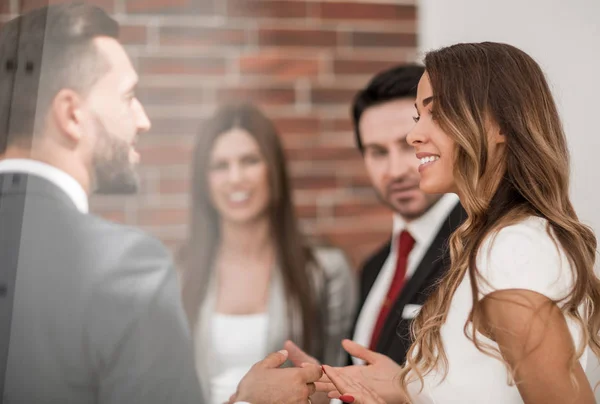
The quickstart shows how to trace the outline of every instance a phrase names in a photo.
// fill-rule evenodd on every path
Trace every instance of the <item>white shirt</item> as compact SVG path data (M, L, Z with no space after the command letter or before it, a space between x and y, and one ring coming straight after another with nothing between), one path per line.
M531 216L523 222L505 227L484 241L477 255L477 268L483 279L478 282L480 289L480 298L496 290L513 289L526 289L542 294L552 299L559 300L567 295L571 289L574 279L571 266L561 246L546 231L547 220ZM419 394L420 385L418 381L408 384L412 404L452 404L456 403L519 404L524 403L516 386L508 384L508 373L505 365L498 359L482 354L465 335L464 328L472 308L470 277L465 276L452 299L446 323L441 327L441 337L448 360L449 370L446 379L441 382L441 374L435 369L424 378L424 390ZM580 345L582 332L575 322L566 318L574 342ZM488 345L497 350L498 344L478 333L479 343ZM585 370L589 351L587 347L579 361Z
M211 328L211 341L212 357L210 369L210 399L209 404L221 404L228 401L231 395L236 392L239 382L255 363L263 360L266 355L268 324L268 317L267 313L247 315L229 315L214 313L212 317ZM200 356L197 360L203 360Z
M0 173L18 172L39 177L49 181L61 189L73 202L79 211L87 214L89 210L88 197L82 186L71 176L65 172L53 166L36 160L28 159L6 159L0 161Z
M406 229L415 240L415 244L408 257L406 279L410 279L414 273L441 227L444 221L459 201L458 196L454 194L446 194L422 216L408 223L398 215L394 215L392 238L390 252L371 289L359 314L353 340L363 346L369 346L374 328L383 302L391 285L396 268L397 254L397 240L401 232ZM364 364L363 360L353 357L353 362L358 365Z

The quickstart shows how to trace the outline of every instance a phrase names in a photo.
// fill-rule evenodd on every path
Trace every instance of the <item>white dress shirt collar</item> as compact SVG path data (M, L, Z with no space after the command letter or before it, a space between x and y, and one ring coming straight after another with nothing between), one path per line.
M88 197L82 186L71 176L65 172L51 165L36 160L28 159L6 159L0 161L0 173L15 172L22 173L35 176L40 177L49 181L61 189L73 202L79 211L83 213L88 213L89 209Z
M407 223L400 215L395 214L393 220L392 249L396 248L396 241L401 231L406 229L414 239L416 244L425 245L429 245L438 232L444 219L447 217L454 208L459 200L457 194L445 194L442 198L429 209L425 214L418 218Z

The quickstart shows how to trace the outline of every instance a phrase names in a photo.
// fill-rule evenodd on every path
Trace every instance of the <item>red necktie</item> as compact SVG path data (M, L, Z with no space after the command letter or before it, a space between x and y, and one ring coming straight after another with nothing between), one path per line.
M372 335L370 345L370 349L375 351L375 348L388 315L404 285L407 267L407 262L408 256L414 245L415 241L411 235L405 230L400 233L398 240L398 244L396 270L391 284L389 290L383 303L376 323Z

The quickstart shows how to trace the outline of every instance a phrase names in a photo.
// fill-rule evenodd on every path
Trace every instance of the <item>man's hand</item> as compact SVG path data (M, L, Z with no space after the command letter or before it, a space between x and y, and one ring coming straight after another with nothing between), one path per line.
M387 356L374 352L350 340L344 340L342 344L345 350L352 356L365 360L368 365L362 366L348 366L335 369L336 373L347 380L353 380L362 386L376 392L385 402L392 403L399 403L408 402L395 377L399 374L401 367ZM329 398L340 398L340 393L336 387L326 375L316 385L319 392L328 392Z
M307 363L316 365L320 366L319 361L315 358L309 355L300 348L294 343L289 340L285 342L284 347L288 352L289 354L288 358L296 367L300 367ZM316 392L311 398L312 404L328 404L330 400L326 392Z
M282 369L278 368L288 359L288 352L284 350L269 355L262 361L255 364L239 383L237 392L229 402L244 401L254 404L307 404L309 396L315 392L315 382L320 379L323 373L321 367L313 364L306 364L302 367Z
M296 344L289 340L287 340L284 345L284 349L288 351L288 357L291 362L297 367L301 367L303 363L307 363L314 364L319 366L321 365L317 359L309 355L296 345Z

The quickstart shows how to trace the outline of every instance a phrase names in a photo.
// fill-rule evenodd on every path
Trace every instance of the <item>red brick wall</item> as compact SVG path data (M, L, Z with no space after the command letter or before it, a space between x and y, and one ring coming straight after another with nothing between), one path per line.
M355 150L349 117L349 104L354 94L374 73L400 62L416 59L416 0L92 0L113 14L123 24L122 37L141 76L139 95L153 123L152 131L140 139L142 192L132 197L92 197L92 210L111 219L142 227L174 247L185 235L187 217L190 149L201 120L212 112L218 103L243 99L256 102L273 119L280 130L290 163L296 204L306 232L319 236L345 249L356 265L388 236L391 223L389 211L379 204L370 187L359 153ZM45 0L0 0L4 20L12 13L49 2Z

